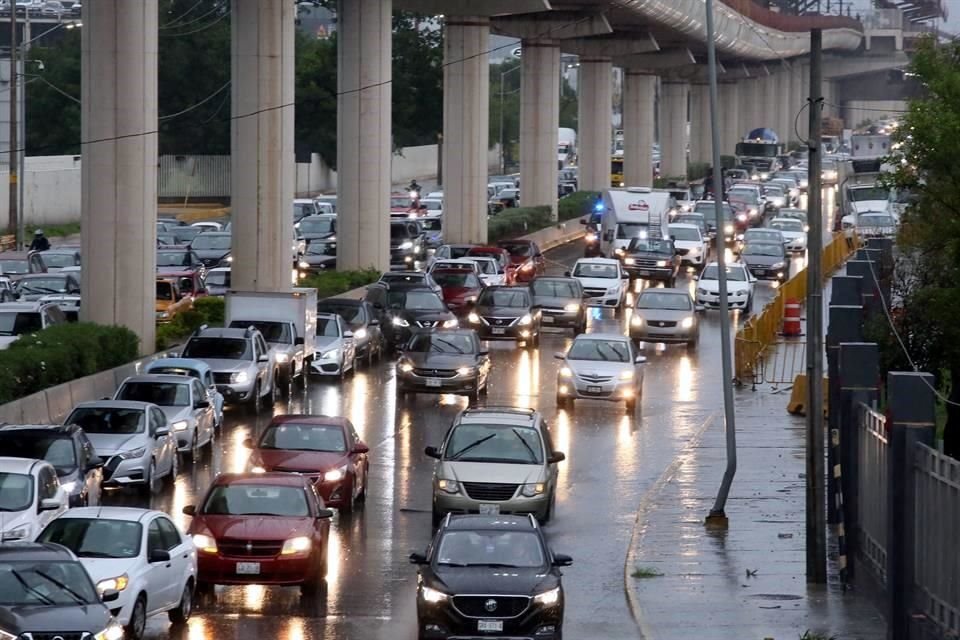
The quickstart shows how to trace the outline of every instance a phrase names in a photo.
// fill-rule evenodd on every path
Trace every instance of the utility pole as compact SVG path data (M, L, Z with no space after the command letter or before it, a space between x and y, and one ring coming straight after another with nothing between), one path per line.
M25 200L25 169L26 147L27 138L26 133L27 101L26 78L26 67L29 56L31 37L31 29L29 10L25 15L24 30L21 46L23 50L19 56L23 69L23 75L18 75L17 79L23 79L22 108L19 119L19 142L17 186L18 190L18 223L17 236L22 243L26 244L27 238L25 232L26 205Z
M713 14L713 0L706 0L706 34L708 57L709 91L709 104L711 128L715 213L718 232L716 236L716 249L718 266L722 375L727 457L727 466L713 507L706 519L706 526L727 527L728 521L725 512L725 505L737 466L736 436L732 386L733 382L730 325L724 239L723 190L719 136L717 69Z
M811 50L809 112L808 213L809 227L807 243L808 256L806 313L807 325L806 365L808 386L806 428L806 571L808 583L823 584L827 583L826 562L825 479L823 401L823 282L822 271L823 221L821 179L822 42L822 31L814 28L811 32Z
M18 220L19 216L18 207L18 173L19 147L18 138L19 128L17 114L19 103L18 89L17 30L16 7L12 5L11 10L10 74L10 110L9 137L10 143L8 164L9 168L9 204L8 233L16 236L19 227ZM20 240L17 236L16 246L18 249Z

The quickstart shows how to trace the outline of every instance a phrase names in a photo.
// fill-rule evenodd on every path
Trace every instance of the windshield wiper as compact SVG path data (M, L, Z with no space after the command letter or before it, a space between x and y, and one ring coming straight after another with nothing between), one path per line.
M512 431L518 439L519 439L530 454L531 458L530 457L531 461L536 462L537 458L536 454L517 429L513 427Z
M438 339L437 342L444 344L455 350L459 354L464 354L465 352L454 344L448 340ZM439 349L436 351L440 351Z
M71 596L78 604L89 604L86 600L69 587L44 572L34 569L33 572L54 584L64 592Z
M490 434L462 448L456 452L452 455L448 457L448 460L456 460L465 453L470 450L477 447L495 437L498 434Z
M54 601L44 594L28 584L17 570L11 569L10 572L21 585L30 593L39 599L45 604L51 605L55 604Z

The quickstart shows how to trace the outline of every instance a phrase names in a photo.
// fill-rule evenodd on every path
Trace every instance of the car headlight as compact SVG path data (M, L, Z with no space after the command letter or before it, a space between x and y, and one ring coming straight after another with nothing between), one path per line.
M533 317L529 314L525 314L518 322L518 326L527 326L533 323Z
M769 178L769 173L761 173L760 175L760 179L765 181L766 180Z
M805 233L808 233L809 231L809 227L808 225L804 225L803 229Z
M564 306L564 311L568 313L573 313L579 311L582 306L578 303L570 303Z
M742 222L747 220L747 215L742 213L737 215L737 220Z
M403 362L398 365L398 367L402 372L407 373L411 372L414 368L412 364L408 362Z
M2 542L23 540L29 536L29 529L25 527L9 530L2 532Z
M335 469L328 471L324 474L324 482L338 482L344 479L346 475L347 470L347 466L343 465Z
M634 377L634 372L631 370L624 370L618 375L619 379L624 380L632 380Z
M165 312L158 312L157 314L157 318L164 319L170 318L169 317L169 313L164 311Z
M286 540L281 550L281 555L289 555L305 553L309 552L312 546L312 541L309 537L303 536L298 536Z
M681 328L688 329L692 328L694 323L694 317L685 317L681 322Z
M573 373L571 368L567 366L562 366L559 372L560 376L566 378L572 377Z
M311 265L307 262L302 260L298 262L298 264L299 268L304 269L308 269Z
M122 452L119 454L120 460L134 459L142 458L146 451L146 447L141 447L136 449Z
M778 262L776 263L771 265L769 269L780 269L784 267L785 266L784 262Z
M620 287L616 285L615 286L609 287L606 292L607 295L614 295L619 293L620 291Z
M758 215L759 211L756 207L751 207L747 210L750 216L754 216Z
M421 591L423 599L426 603L435 604L444 602L448 599L448 595L438 590L426 586L422 586Z
M392 320L392 325L400 327L410 327L409 323L406 319L399 317L394 317Z
M620 255L622 255L621 256L625 254L625 250L622 248L618 248L616 249L615 250L615 254Z
M637 327L642 327L645 321L644 318L638 315L634 315L631 319L631 325Z
M452 329L450 328L457 328L460 322L455 318L443 321L442 328Z
M414 245L413 242L407 241L402 243L399 247L400 250L408 250L413 249Z
M528 497L533 497L540 495L544 493L546 489L545 483L533 483L529 484L524 484L521 492L523 496Z
M251 467L251 473L259 474L266 473L266 469L262 466L258 465L254 465L256 466Z
M724 229L725 233L730 234L732 234L734 230L734 226L731 224L725 224Z
M233 262L233 256L229 256L225 258L225 260L226 262L231 263Z
M668 263L667 262L666 260L658 260L656 264L657 267L666 267Z
M110 590L121 591L125 590L129 583L129 577L124 573L123 575L111 578L100 580L96 585L97 591L102 594L105 591Z
M585 239L587 243L592 243L597 241L597 235L594 233L590 233L586 234Z
M122 640L124 636L124 631L122 626L115 621L112 621L105 629L99 632L94 635L94 640Z
M338 348L336 348L326 352L317 352L316 357L322 360L335 360L339 358L340 352Z
M249 381L249 374L245 371L239 371L231 374L231 383L245 383Z
M455 494L459 493L460 489L459 482L455 480L439 479L437 483L438 488L443 491L450 494Z
M202 552L209 553L217 553L218 548L215 539L211 536L203 534L193 534L193 542L195 547Z
M627 265L634 265L635 263L635 259L630 257L626 257L625 259L624 257L624 264Z
M534 601L539 604L546 606L551 606L557 603L560 597L560 588L557 587L537 595L534 597Z
M359 340L365 339L368 334L367 330L364 328L360 328L354 331L354 339Z
M188 421L184 420L180 420L173 423L171 428L175 431L185 431L189 425Z
M285 353L277 353L275 356L277 362L280 363L286 363L290 358L289 359L289 354Z
M475 369L472 367L461 367L457 369L457 374L460 376L467 376L471 375L475 373Z
M474 312L472 312L468 314L468 322L476 324L480 323L480 317Z

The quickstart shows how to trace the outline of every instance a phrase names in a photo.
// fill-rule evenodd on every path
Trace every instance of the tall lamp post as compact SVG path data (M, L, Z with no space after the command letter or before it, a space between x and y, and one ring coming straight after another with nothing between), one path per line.
M505 94L504 89L504 80L506 76L515 71L519 70L522 66L518 65L510 69L500 72L499 99L499 171L502 176L505 172L504 153L504 98Z

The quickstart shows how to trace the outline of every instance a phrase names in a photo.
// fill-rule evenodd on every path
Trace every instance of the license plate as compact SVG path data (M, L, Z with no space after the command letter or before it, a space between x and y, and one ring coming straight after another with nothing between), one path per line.
M441 380L436 378L427 378L426 381L426 387L436 387L438 388L442 386Z
M500 512L500 506L496 504L479 504L479 513L482 515L498 515Z
M603 389L599 386L588 386L586 390L590 393L600 393Z
M260 574L260 562L238 562L236 565L236 573L239 575L256 575Z
M503 328L492 328L492 334L495 335L505 335L507 329Z
M641 270L638 272L640 276L650 276L651 274L651 272L647 270Z
M554 319L553 317L544 315L541 319L541 322L545 324L550 324L554 323Z
M478 632L503 632L503 621L497 620L478 620Z

